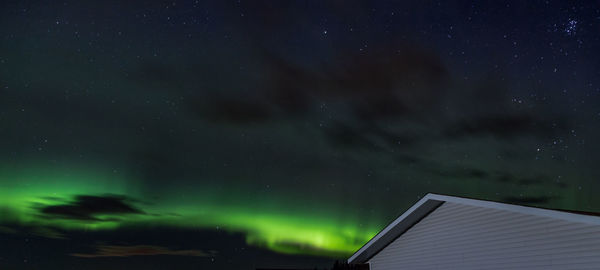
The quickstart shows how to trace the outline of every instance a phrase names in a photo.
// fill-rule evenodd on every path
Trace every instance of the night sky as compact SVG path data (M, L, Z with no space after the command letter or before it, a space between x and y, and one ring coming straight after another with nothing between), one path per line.
M544 207L600 212L600 75L600 6L594 1L297 1L4 1L0 3L0 269L253 269L257 267L330 267L335 260L344 260L428 192Z

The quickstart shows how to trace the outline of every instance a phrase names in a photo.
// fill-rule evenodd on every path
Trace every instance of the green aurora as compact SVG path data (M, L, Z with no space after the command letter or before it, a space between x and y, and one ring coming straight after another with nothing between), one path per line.
M357 223L349 223L337 220L325 211L305 211L301 213L285 211L268 206L269 202L264 202L264 207L244 206L253 200L240 194L233 195L238 198L233 202L231 196L216 196L214 191L205 191L203 195L193 192L159 199L160 203L145 202L143 194L136 193L134 181L123 179L97 169L44 168L45 167L2 168L0 175L0 223L8 223L37 228L53 228L66 231L73 230L116 230L120 228L147 226L164 226L178 228L195 228L220 229L235 233L245 233L247 244L267 248L274 251L287 254L303 254L339 257L347 256L356 250L376 233L378 227L363 228ZM109 213L94 215L94 220L67 218L48 218L40 214L40 208L72 202L78 194L95 195L124 195L135 200L131 203L142 209L143 213L122 214L114 215Z

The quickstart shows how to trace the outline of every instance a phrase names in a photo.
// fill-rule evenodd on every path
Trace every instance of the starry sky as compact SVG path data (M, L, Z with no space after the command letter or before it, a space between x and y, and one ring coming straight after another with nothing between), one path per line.
M0 2L0 268L5 269L252 269L259 267L324 268L346 258L428 192L544 207L599 212L600 110L600 7L593 1L120 1L7 1Z

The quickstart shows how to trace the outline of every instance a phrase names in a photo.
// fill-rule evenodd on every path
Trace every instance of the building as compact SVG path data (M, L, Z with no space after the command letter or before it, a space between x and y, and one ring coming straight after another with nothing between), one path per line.
M428 194L374 237L347 260L352 264L368 264L371 270L396 269L600 269L600 217L589 213L573 212L522 206L488 201L432 194Z

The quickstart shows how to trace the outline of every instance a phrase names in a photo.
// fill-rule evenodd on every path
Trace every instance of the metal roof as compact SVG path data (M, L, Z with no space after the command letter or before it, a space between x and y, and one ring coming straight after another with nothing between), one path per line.
M532 215L561 219L573 222L578 222L596 225L600 225L600 217L595 213L590 213L541 208L502 203L490 201L459 197L435 194L429 193L395 220L387 226L349 258L347 263L364 263L400 236L418 222L436 209L445 202L449 202L467 205L515 212Z

